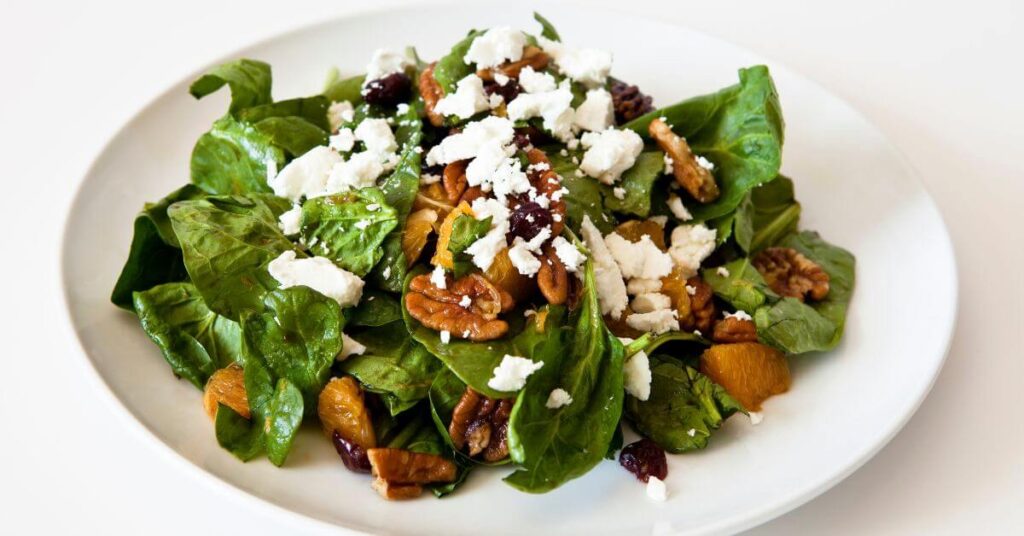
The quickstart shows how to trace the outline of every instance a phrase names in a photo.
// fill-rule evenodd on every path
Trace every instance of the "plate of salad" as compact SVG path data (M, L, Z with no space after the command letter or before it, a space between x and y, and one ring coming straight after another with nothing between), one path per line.
M209 476L288 512L362 532L522 533L730 532L761 522L804 502L856 469L893 436L921 402L942 364L955 310L955 269L946 231L927 195L878 132L850 108L818 87L754 55L691 31L626 15L557 7L542 14L476 6L403 9L325 23L254 45L190 77L148 105L111 141L86 178L69 217L64 248L64 280L71 321L101 382L151 436ZM611 26L644 33L642 42L603 37Z

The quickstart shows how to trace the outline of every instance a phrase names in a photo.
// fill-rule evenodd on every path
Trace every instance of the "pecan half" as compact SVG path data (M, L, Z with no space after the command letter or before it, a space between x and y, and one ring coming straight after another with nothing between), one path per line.
M530 45L524 48L522 58L514 62L508 62L493 68L479 69L476 74L484 81L493 81L495 73L500 73L510 78L518 78L522 69L529 66L538 71L545 69L550 61L550 57L538 47Z
M411 316L427 327L439 331L448 331L453 336L476 341L492 340L503 336L508 330L508 325L505 321L497 319L498 314L510 310L514 305L514 301L508 293L496 287L479 274L470 274L453 281L447 277L446 289L435 288L428 273L412 278L405 300L407 309ZM469 305L464 307L464 297L470 297Z
M684 316L680 316L679 322L682 329L687 331L696 329L704 333L709 333L715 318L717 310L713 300L713 292L710 286L697 275L687 280L687 285L696 290L691 294L687 291L689 298L689 313Z
M711 172L700 165L685 140L675 134L667 124L659 118L652 121L648 129L650 135L664 152L672 159L673 174L676 180L693 198L702 203L708 203L717 199L720 193L718 186Z
M568 275L564 265L550 245L546 245L543 249L543 254L540 258L541 266L537 274L537 284L542 294L550 304L557 305L564 304L567 300L570 288Z
M366 450L374 480L372 487L386 499L406 499L416 497L421 493L423 484L454 481L456 474L456 468L453 462L436 455L391 448L374 448Z
M457 450L467 449L470 457L481 455L485 461L496 462L508 456L507 435L508 421L514 401L510 399L490 399L468 387L453 410L452 420L449 426L449 434Z
M466 169L470 160L458 160L445 166L442 176L442 182L448 201L454 205L458 203L467 187Z
M527 151L528 159L532 167L528 175L531 185L541 194L545 195L550 201L548 209L552 216L551 237L559 236L563 228L566 215L566 204L560 192L562 188L561 179L552 167L550 161L542 150L536 148L532 148Z
M246 419L250 418L250 409L244 383L243 368L233 363L227 367L215 371L208 380L204 388L203 404L206 412L211 419L215 418L220 403L227 406Z
M717 343L729 343L756 342L758 341L755 323L750 320L742 320L731 316L720 320L715 323L712 336L712 340Z
M434 110L437 103L444 95L444 91L434 77L434 73L435 63L431 63L422 72L418 80L418 89L424 101L426 114L430 123L436 127L440 127L444 125L444 117Z
M814 300L823 300L830 291L830 277L821 267L794 249L790 248L773 247L767 248L756 255L753 260L753 264L772 290L781 295L795 298L802 301L808 298Z

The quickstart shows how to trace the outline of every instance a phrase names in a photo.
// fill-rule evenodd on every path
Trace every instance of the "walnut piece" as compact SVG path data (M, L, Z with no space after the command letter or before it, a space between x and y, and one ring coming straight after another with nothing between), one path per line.
M717 311L713 298L713 292L710 286L697 275L686 280L686 285L696 290L693 294L687 293L689 300L689 312L685 315L680 315L679 321L681 329L689 331L696 329L706 334L711 330Z
M758 341L755 323L750 320L742 320L731 316L720 320L715 323L712 336L712 340L717 343L729 343L756 342Z
M426 114L429 121L434 127L440 127L444 125L444 117L435 111L435 107L438 101L444 96L444 92L440 85L435 79L434 74L435 63L431 63L422 72L418 80L418 89L424 101Z
M676 135L666 123L660 119L654 119L649 125L648 131L650 135L664 152L672 159L673 174L677 182L695 199L701 203L709 203L717 199L720 193L718 186L711 172L700 165L687 143L684 139Z
M830 277L821 267L794 249L790 248L773 247L767 248L756 255L753 260L753 264L773 291L783 296L792 297L802 301L808 298L814 300L823 300L829 292L830 286Z
M454 481L456 474L456 468L453 462L437 455L414 452L402 449L390 448L371 448L367 452L372 474L375 478L372 487L384 497L391 500L413 498L421 493L423 484Z
M430 273L412 278L405 300L407 309L411 316L427 327L439 331L448 331L452 336L477 341L493 340L504 335L509 327L505 321L497 319L498 314L510 310L514 305L514 301L508 293L497 288L483 277L474 273L453 281L446 275L446 289L436 288L430 280ZM468 308L462 305L464 296L471 298Z
M250 419L250 410L244 384L243 369L238 365L233 363L227 367L215 371L207 381L204 390L203 403L205 411L211 419L215 418L219 403L227 406L246 419Z
M459 451L468 448L469 457L481 455L486 462L496 462L508 456L507 435L508 421L514 401L510 399L491 399L468 387L453 410L452 420L449 426L449 434L455 446Z
M563 305L567 300L570 288L570 283L566 268L555 252L553 246L547 245L543 247L543 253L540 257L541 266L537 274L537 284L542 294L551 305Z
M520 60L513 62L508 62L493 68L479 69L476 74L484 81L493 81L495 73L500 73L510 78L518 78L522 69L528 66L532 67L535 71L540 71L546 68L551 58L537 46L529 45L523 49L523 54Z

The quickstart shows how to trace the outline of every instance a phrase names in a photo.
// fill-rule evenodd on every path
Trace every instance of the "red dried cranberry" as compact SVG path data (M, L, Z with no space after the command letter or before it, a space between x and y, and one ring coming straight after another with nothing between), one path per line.
M501 95L505 103L509 103L517 97L522 90L516 80L509 80L506 84L502 85L494 81L485 82L484 87L485 94L489 96L493 94L497 94Z
M392 106L407 100L410 94L411 86L411 80L405 73L397 72L372 81L366 84L363 94L364 101L370 104L385 106Z
M510 234L514 237L518 236L528 241L534 238L542 229L551 225L552 221L552 217L549 211L541 207L538 203L531 201L526 201L519 204L512 213L509 220L510 224Z
M513 140L516 146L520 149L525 150L533 145L531 139L530 133L524 129L520 129L515 132Z
M652 102L652 98L641 93L637 86L627 84L621 81L614 80L610 88L610 93L612 94L614 111L617 124L622 124L630 121L644 114L653 110Z
M667 475L667 460L664 450L653 441L645 438L624 447L620 453L619 462L624 468L635 475L641 482L647 482L651 476L664 480Z
M371 466L365 449L358 445L345 439L335 430L332 435L332 440L336 450L346 467L353 472L366 473L371 472Z

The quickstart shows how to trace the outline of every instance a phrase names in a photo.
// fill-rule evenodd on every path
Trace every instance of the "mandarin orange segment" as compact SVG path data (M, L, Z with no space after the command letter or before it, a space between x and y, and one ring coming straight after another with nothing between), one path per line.
M376 438L370 414L364 402L363 392L356 380L348 375L343 377L331 379L321 392L318 399L318 415L325 433L330 437L335 431L344 439L365 449L376 448Z
M771 396L787 392L791 384L791 379L788 364L783 353L775 349L759 343L749 342L730 344L716 344L705 350L700 359L700 371L722 387L749 411L760 411L762 402Z
M439 229L441 223L446 216L453 210L454 206L448 202L446 193L440 183L435 183L421 186L414 201L412 209L414 212L425 208L429 208L438 212L439 219L435 224L435 232Z
M438 238L436 250L431 262L435 266L441 266L448 270L452 270L454 265L454 261L452 253L448 250L448 246L453 229L454 223L458 216L465 214L473 216L473 212L468 203L461 203L450 212L444 219L438 232Z
M639 242L644 235L648 235L657 247L662 251L666 251L665 236L664 228L651 220L632 220L623 223L616 227L615 232L630 242Z
M687 285L687 279L684 275L684 269L677 265L675 265L669 275L661 279L662 287L660 292L670 297L674 308L676 309L679 319L686 319L691 313L691 304L690 295L686 289Z
M520 274L511 261L506 247L496 255L491 265L484 274L487 280L497 287L509 293L517 302L522 301L531 296L536 288L536 280Z
M244 375L242 367L233 363L227 367L215 371L210 377L205 385L203 399L204 409L210 418L214 420L220 403L227 406L246 419L250 418L250 409L244 383Z
M423 208L409 215L402 235L401 244L408 266L412 266L418 259L422 253L434 228L434 224L439 220L439 214L435 209Z

